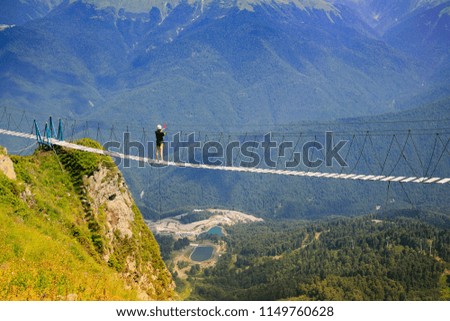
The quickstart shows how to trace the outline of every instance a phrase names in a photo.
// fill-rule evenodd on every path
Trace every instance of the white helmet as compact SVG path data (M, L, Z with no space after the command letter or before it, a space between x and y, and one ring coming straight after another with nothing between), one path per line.
M159 130L163 129L162 128L162 127L159 123L157 126L158 131Z

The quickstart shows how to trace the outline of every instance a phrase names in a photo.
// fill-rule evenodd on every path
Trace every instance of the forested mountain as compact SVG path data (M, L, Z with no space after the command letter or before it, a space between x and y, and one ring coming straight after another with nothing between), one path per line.
M127 117L128 121L142 122L142 118L150 120L167 119L175 126L210 123L223 128L225 124L285 123L294 119L329 119L354 115L376 114L397 109L397 105L412 93L422 93L426 74L401 52L374 36L369 26L350 10L337 8L327 1L282 2L272 1L250 2L192 2L176 1L163 7L159 1L141 1L134 6L126 2L84 1L65 1L56 7L43 17L13 28L6 29L0 33L0 75L4 81L0 95L1 105L31 109L44 109L57 114L82 116L107 123ZM427 90L435 84L426 82ZM448 31L442 30L444 39Z
M448 215L415 211L403 211L375 216L368 216L357 218L337 218L311 223L270 221L249 226L235 226L227 229L228 235L225 239L228 245L228 254L222 255L215 267L206 269L191 276L193 291L190 299L211 300L276 300L285 299L320 300L449 300L449 279L448 273L450 236L448 228L450 222Z

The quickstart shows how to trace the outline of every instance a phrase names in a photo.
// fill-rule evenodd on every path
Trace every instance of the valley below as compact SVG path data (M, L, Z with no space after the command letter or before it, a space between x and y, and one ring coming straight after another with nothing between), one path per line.
M255 216L237 211L224 209L214 209L197 209L175 216L155 221L146 221L147 225L155 235L160 244L166 263L170 268L172 274L182 283L179 287L182 297L187 297L190 293L190 287L185 287L186 281L191 279L191 277L208 268L213 268L221 256L227 252L227 243L222 239L226 234L224 227L239 224L246 224L259 222L263 222L264 220ZM169 238L180 245L173 246L173 250L168 252L167 247L163 246Z
M449 296L448 256L449 252L449 219L447 213L429 212L414 210L392 210L354 217L337 216L328 218L303 220L258 218L241 212L221 209L197 209L178 215L147 223L159 243L162 256L175 281L177 294L184 300L409 300L447 300Z
M251 215L236 211L220 209L209 209L203 210L195 209L190 213L187 212L176 216L155 221L146 221L147 224L152 231L157 234L169 234L177 238L187 237L189 240L193 241L202 233L204 233L216 226L221 226L232 225L240 223L260 222L264 220ZM206 219L184 224L181 220L184 217L191 215L195 216L197 214L203 214Z

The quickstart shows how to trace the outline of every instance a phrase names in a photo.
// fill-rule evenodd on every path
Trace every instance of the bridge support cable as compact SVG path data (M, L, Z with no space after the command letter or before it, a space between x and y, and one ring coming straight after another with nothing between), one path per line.
M450 139L447 139L447 141L445 145L444 144L442 141L443 140L440 140L443 145L443 149L433 170L431 173L431 175L434 175L435 171L436 171L441 160L443 156L446 151L448 152L447 150L448 144L449 146Z
M383 170L383 165L380 158L379 159L378 153L372 138L372 135L369 134L369 131L367 131L367 133L369 136L370 145L372 149L372 152L381 172L380 171L381 175Z
M412 135L411 136L411 141L413 145L414 149L415 152L419 161L421 169L422 169L422 175L426 176L425 175L425 165L420 156L419 149L418 149L416 144Z

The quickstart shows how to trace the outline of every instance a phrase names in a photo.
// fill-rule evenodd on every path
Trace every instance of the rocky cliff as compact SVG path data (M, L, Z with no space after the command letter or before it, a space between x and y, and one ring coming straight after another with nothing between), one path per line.
M31 157L8 156L5 149L0 150L0 300L174 300L174 285L170 274L161 258L158 245L135 204L121 173L110 158L78 151L60 149L36 151ZM78 143L99 147L94 141L83 140Z

